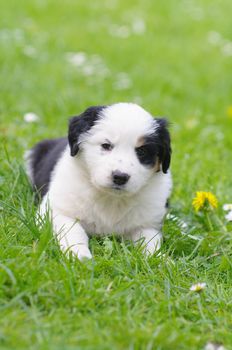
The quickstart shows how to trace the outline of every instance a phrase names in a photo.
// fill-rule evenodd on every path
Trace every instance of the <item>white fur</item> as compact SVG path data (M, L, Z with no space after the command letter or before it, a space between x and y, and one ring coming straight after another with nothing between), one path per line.
M25 170L28 177L32 184L33 182L32 166L31 161L31 150L27 150L24 154L24 162L26 166Z
M160 245L162 237L161 232L162 221L166 211L165 204L170 194L172 185L170 173L156 172L154 168L146 167L139 162L134 150L139 138L154 131L156 127L154 120L150 114L140 107L134 104L119 103L108 107L102 111L101 117L89 131L81 136L80 150L76 157L71 157L69 147L67 147L55 167L47 194L43 199L40 208L40 214L44 215L49 205L51 213L54 230L59 239L61 247L64 251L69 250L78 256L80 260L91 257L91 253L88 247L88 235L104 235L113 233L130 238L135 242L142 238L146 246L147 253L153 253ZM111 187L111 174L115 169L130 174L130 178L124 190L118 191ZM114 145L113 151L103 151L100 145L109 139Z

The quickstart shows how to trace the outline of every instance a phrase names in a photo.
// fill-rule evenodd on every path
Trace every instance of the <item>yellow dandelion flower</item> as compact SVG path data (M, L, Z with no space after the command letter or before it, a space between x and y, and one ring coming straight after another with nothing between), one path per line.
M228 106L227 111L227 115L231 120L232 118L232 105L230 106Z
M208 204L209 205L213 208L217 208L218 204L218 202L216 196L210 192L199 191L195 193L197 194L196 195L192 202L192 204L195 210L198 211L204 208L204 206Z

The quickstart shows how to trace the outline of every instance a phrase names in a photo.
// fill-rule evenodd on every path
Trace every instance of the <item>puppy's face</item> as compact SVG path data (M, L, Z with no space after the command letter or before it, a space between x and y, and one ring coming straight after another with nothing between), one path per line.
M69 130L69 142L72 156L78 156L82 159L87 170L90 181L98 189L117 194L132 194L138 192L149 180L157 172L162 170L165 174L169 167L171 154L170 139L167 129L167 122L163 119L153 119L150 114L140 107L134 104L123 103L119 103L110 106L92 107L86 110L81 116L73 118L70 123Z

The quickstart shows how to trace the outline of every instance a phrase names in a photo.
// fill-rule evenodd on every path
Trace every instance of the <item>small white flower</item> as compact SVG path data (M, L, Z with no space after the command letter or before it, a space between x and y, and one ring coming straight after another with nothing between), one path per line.
M190 291L199 292L200 292L204 289L206 288L206 283L197 283L195 284L190 287Z
M31 123L36 122L40 119L39 116L32 112L29 112L25 114L24 117L24 121L28 123Z
M205 347L205 350L226 350L224 346L223 345L218 343L208 342Z
M26 46L23 48L23 52L26 56L34 58L32 57L36 57L37 53L36 49L34 47L30 46Z
M67 57L68 62L75 66L79 67L86 63L87 59L87 57L86 53L82 52L72 53L74 52L70 52L66 54L66 59Z
M131 33L130 32L130 28L128 26L124 25L120 26L116 25L112 25L109 31L110 35L115 37L119 37L125 39L129 37Z
M144 21L141 19L135 19L132 24L132 29L134 33L140 35L144 34L146 30L146 26Z
M208 40L210 44L215 45L221 44L222 38L220 33L215 31L210 31L208 34Z
M232 204L224 204L223 206L223 210L228 212L227 213L225 216L225 219L228 221L232 221Z
M193 8L191 14L193 20L200 21L204 19L204 13L202 9L200 8Z
M84 67L83 65L82 72L85 76L90 76L94 74L95 73L95 69L94 66L89 64L90 65L86 65Z
M221 51L224 56L232 56L232 42L228 41L227 40L223 46L222 45Z
M122 72L117 75L116 80L113 85L113 88L116 90L124 90L128 89L132 86L132 82L130 78L127 73Z
M232 204L224 204L223 206L223 210L226 211L232 211Z
M231 221L232 221L232 211L229 211L225 216L226 220Z
M74 53L70 52L66 54L66 60L73 66L83 75L87 77L96 78L103 78L109 75L110 73L109 69L108 69L103 60L98 54L88 55L84 52L80 52Z

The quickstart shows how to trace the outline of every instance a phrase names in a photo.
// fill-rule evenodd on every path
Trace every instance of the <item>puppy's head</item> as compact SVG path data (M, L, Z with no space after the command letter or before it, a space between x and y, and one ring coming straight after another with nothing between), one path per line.
M166 174L170 165L171 155L170 136L167 127L168 125L166 120L161 118L154 118L142 108L135 104L129 103L118 103L113 105L92 107L88 108L84 113L77 117L71 118L69 126L69 143L71 152L71 156L76 156L82 159L87 170L90 181L96 188L113 193L130 194L138 192L149 180L153 176L160 171Z

